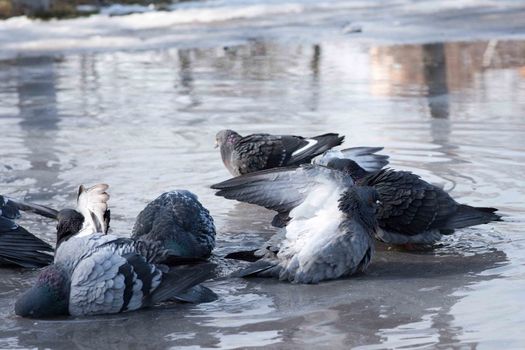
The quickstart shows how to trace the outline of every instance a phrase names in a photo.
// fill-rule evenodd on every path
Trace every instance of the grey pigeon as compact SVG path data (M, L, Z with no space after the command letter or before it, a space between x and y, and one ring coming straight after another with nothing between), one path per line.
M97 233L86 236L73 236L62 243L56 251L54 264L47 267L40 273L34 286L23 294L15 303L15 313L20 316L38 318L66 315L78 316L116 313L135 310L186 295L193 288L210 277L215 265L208 263L191 266L186 265L188 261L183 259L177 264L169 252L155 242L128 239ZM169 260L174 267L168 267L163 263Z
M239 277L248 277L252 276L271 277L295 283L313 283L340 278L365 271L371 260L374 251L373 236L376 229L375 208L378 197L376 191L369 187L352 186L348 187L333 181L315 186L302 203L290 212L291 221L278 235L282 239L280 243L271 242L266 249L259 250L260 259L234 274Z
M211 253L215 245L215 228L213 219L206 208L202 206L195 194L185 190L176 190L163 194L147 205L138 216L134 225L132 237L161 242L163 246L179 256L201 258L207 258Z
M344 184L353 184L353 179L337 168L337 163L341 157L352 159L357 166L366 174L377 171L388 164L388 156L375 154L383 149L382 147L358 147L342 150L330 150L312 160L312 164L304 164L300 166L285 167L265 170L244 175L212 185L211 188L219 190L216 195L249 203L259 205L278 212L271 224L279 228L285 226L289 219L288 212L302 202L310 190L320 182L327 181L337 181Z
M222 130L216 134L216 144L220 149L222 159L225 166L233 176L245 174L266 169L310 163L313 158L332 148L341 144L345 137L332 133L325 134L309 138L305 138L300 136L286 135L254 134L243 137L233 130Z
M28 268L39 268L50 264L53 260L53 249L49 244L38 238L17 224L15 220L21 216L17 206L8 199L0 195L0 266L14 266Z

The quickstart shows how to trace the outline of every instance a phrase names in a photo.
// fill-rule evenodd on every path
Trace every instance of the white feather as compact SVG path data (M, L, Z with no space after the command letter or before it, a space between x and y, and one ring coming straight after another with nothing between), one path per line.
M335 158L346 159L350 159L357 163L362 168L367 171L371 172L379 170L388 163L387 156L375 154L382 149L381 147L357 147L353 148L349 148L341 150L334 150L332 149L327 151L313 159L311 163L324 166L326 166L329 161Z
M303 203L290 212L291 221L286 228L286 238L282 243L279 255L283 254L288 257L295 256L302 270L311 261L315 261L314 257L321 249L324 246L332 243L335 237L340 234L338 229L344 215L338 209L339 200L340 196L344 189L332 183L325 183L316 187L307 197Z
M307 145L306 145L301 148L297 150L292 153L292 156L294 156L303 152L312 147L318 143L318 141L314 139L306 139L307 143L308 141Z
M98 184L86 189L82 185L79 187L79 191L77 199L77 211L81 213L84 217L84 221L82 229L77 235L81 237L101 231L101 233L107 233L107 229L104 217L105 213L108 208L107 201L109 200L109 196L106 190L110 187L106 184Z

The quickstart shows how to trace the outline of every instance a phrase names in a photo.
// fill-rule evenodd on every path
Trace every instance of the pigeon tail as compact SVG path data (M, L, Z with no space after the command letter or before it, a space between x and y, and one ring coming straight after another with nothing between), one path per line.
M496 208L474 207L467 205L459 205L458 209L455 215L449 218L445 223L444 228L447 229L458 229L482 224L486 224L493 221L502 221L501 216L495 213L497 210Z
M307 145L293 152L290 159L287 163L287 165L301 164L309 162L315 157L343 143L345 137L338 134L332 133L328 133L326 134L320 135L310 138L304 140L308 142Z
M315 164L326 166L330 160L336 158L353 160L356 163L367 172L374 172L379 170L388 165L389 156L385 155L377 154L376 153L383 150L383 147L354 147L341 150L330 150L326 152L321 156L313 160Z
M217 294L210 289L206 287L201 285L196 286L192 287L185 291L176 295L174 299L180 302L193 303L203 303L212 302L218 299Z
M273 273L274 268L278 266L276 262L265 260L259 260L253 263L252 263L247 267L234 272L229 276L232 277L244 278L247 277L254 277L259 276L264 277L272 275L279 275L277 272ZM269 270L272 270L270 274L268 274Z
M205 263L193 266L184 266L180 268L171 268L168 272L163 274L162 283L154 292L148 300L147 304L154 304L168 300L173 298L177 299L178 295L182 299L184 296L188 297L188 290L212 277L216 265L211 263Z

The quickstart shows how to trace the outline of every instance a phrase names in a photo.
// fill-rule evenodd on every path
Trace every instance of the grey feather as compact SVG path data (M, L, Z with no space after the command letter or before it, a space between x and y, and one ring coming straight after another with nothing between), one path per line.
M375 153L382 151L384 147L354 147L341 150L332 150L328 151L314 159L313 163L326 166L330 160L335 158L348 159L352 160L367 172L374 172L379 170L388 165L388 156Z
M146 206L137 217L133 230L132 238L153 241L159 241L165 249L169 249L177 255L184 257L205 258L210 255L215 245L215 227L213 219L206 208L202 206L195 194L185 190L175 190L163 194Z
M374 189L352 186L347 189L335 187L325 201L317 201L318 197L308 198L290 213L291 221L287 228L281 230L277 238L283 238L276 249L264 248L254 252L254 256L262 255L261 259L234 273L233 276L242 277L250 277L255 276L276 278L294 283L314 283L349 276L357 272L364 271L370 262L374 251L373 238L377 224L374 218L374 206L370 203L375 203L376 193ZM276 236L264 246L270 247L275 246Z
M209 263L191 266L179 266L170 268L161 264L170 253L161 247L158 242L139 241L96 233L85 237L75 236L66 241L58 248L54 264L37 280L37 284L17 302L17 313L23 316L35 316L42 317L56 315L57 310L77 316L113 313L135 310L177 297L179 293L190 298L191 294L188 290L211 276L214 265ZM54 295L68 295L66 307L62 307L63 299L55 300L48 295L49 291ZM203 289L200 294L203 300L211 295ZM198 301L197 292L193 298ZM48 304L56 303L56 308Z
M322 183L328 182L332 182L338 185L349 186L353 184L353 180L349 177L337 171L329 169L323 166L306 164L296 167L282 168L266 170L237 177L211 186L212 189L219 190L216 195L231 199L258 205L268 209L277 211L282 213L290 210L301 204L312 189Z

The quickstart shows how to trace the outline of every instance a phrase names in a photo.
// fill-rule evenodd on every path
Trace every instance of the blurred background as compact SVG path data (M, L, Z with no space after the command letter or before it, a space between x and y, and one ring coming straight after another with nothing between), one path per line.
M524 349L523 326L525 322L525 241L523 237L525 184L525 2L516 0L453 0L332 1L296 0L124 1L0 0L0 131L0 193L59 208L72 206L78 184L110 183L113 233L128 236L135 218L146 203L168 189L185 188L195 192L214 217L218 231L217 255L261 245L275 230L269 225L271 212L215 197L209 186L229 177L214 146L216 131L227 127L244 134L263 132L309 136L330 132L345 134L347 146L384 146L394 168L414 171L428 181L444 186L456 200L473 205L498 207L505 216L505 222L466 229L446 238L434 250L423 252L397 251L380 246L367 275L313 286L299 286L263 280L217 280L209 285L221 296L218 302L194 306L182 305L111 317L33 322L15 317L12 308L18 294L33 282L37 272L0 269L0 348L50 348L59 349L104 347L185 348L343 348L376 349L391 348ZM25 216L22 225L54 244L54 222Z

